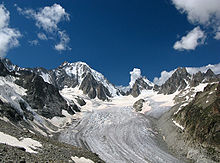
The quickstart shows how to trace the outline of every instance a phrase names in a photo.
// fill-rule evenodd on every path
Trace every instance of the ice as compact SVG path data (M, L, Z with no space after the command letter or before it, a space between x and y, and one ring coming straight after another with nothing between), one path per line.
M62 132L59 139L64 142L78 146L85 147L93 152L97 153L99 157L108 163L117 162L117 163L132 162L144 163L149 162L156 162L160 163L167 162L182 162L165 151L161 149L158 140L157 133L152 129L151 125L151 121L141 114L133 112L133 109L130 107L110 107L105 109L95 110L85 113L83 117L76 125L74 124L69 128Z

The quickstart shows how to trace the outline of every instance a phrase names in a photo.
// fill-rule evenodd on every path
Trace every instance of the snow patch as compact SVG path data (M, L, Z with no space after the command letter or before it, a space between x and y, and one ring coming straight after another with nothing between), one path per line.
M50 123L59 128L65 127L67 124L71 124L73 117L73 116L69 114L66 110L62 110L62 114L66 117L54 117L51 119L47 119Z
M85 157L80 157L80 158L76 156L74 158L73 156L71 157L72 161L74 161L76 163L94 163L92 160L84 158Z
M21 147L26 149L26 152L33 153L38 153L35 150L41 147L42 147L41 143L37 141L30 138L20 138L20 140L17 139L17 138L10 135L6 134L2 132L0 132L0 143L6 144L12 146L17 147Z
M182 126L174 120L172 118L173 123L182 130L184 130L184 127Z
M41 75L39 75L43 78L44 82L48 82L47 83L51 84L51 78L49 74L47 73L41 72Z

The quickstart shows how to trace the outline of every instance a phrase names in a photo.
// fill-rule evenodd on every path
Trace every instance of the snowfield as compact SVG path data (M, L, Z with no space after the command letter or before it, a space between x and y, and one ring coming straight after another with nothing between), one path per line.
M26 152L33 153L37 153L37 151L34 151L37 149L41 147L42 147L41 143L37 141L30 138L20 138L20 140L10 135L6 134L2 132L0 132L0 143L2 143L12 146L25 148Z

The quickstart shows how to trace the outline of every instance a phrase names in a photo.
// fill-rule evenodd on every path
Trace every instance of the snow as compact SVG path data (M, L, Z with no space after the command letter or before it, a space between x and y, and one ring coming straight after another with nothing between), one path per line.
M209 84L207 83L203 83L199 84L199 85L195 87L195 91L198 92L200 92L204 90L204 88Z
M84 158L85 157L80 157L80 158L76 156L74 158L72 155L71 159L76 163L94 163L92 160Z
M6 134L2 132L0 132L0 143L6 144L12 146L17 147L21 147L26 149L26 152L33 153L38 153L35 150L41 147L42 147L41 143L37 141L30 138L21 138L18 140L17 138L10 135Z
M184 130L184 127L182 126L174 120L172 118L173 123L182 130Z
M23 88L13 83L14 78L10 78L0 77L0 100L4 102L9 104L16 109L18 113L23 114L23 112L20 106L19 102L22 101L24 102L24 99L23 101L22 96L26 95L26 89Z
M175 115L180 111L186 106L190 103L188 102L185 103L181 105L180 105L179 109L173 114ZM188 97L188 96L187 95L187 97Z
M42 77L44 81L50 84L51 84L51 78L49 74L47 73L41 72L41 75L40 76Z
M18 84L13 83L13 81L17 80L13 77L0 77L0 86L4 86L6 85L12 88L13 88L13 89L17 94L21 96L25 96L26 95L26 91L28 91L22 87L17 85Z
M79 85L80 87L82 80L83 82L83 78L84 80L83 74L86 73L90 72L92 74L96 81L97 81L101 83L108 89L112 96L117 96L117 92L118 90L110 83L105 78L102 74L96 71L89 67L86 63L82 62L69 63L65 62L66 63L62 65L65 67L64 69L67 75L69 75L71 77L76 77L78 79Z
M142 110L138 113L140 113L144 114L152 109L152 107L150 105L150 101L147 101L143 103L143 105Z
M5 117L0 117L0 120L7 122L11 122L10 121L7 117L3 116Z
M71 123L74 118L73 118L74 116L69 114L66 110L62 110L62 114L66 117L54 117L51 119L47 119L50 123L59 128L65 127L67 123L68 124L72 124Z

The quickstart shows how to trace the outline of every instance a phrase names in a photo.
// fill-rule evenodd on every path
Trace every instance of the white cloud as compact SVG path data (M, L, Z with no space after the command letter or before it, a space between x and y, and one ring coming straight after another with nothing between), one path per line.
M172 0L172 1L178 10L179 10L183 13L186 13L189 21L193 23L197 23L205 25L210 24L216 24L216 22L219 26L220 16L220 1L218 0Z
M32 9L26 9L24 10L18 7L17 8L17 9L20 13L24 15L28 18L32 18L36 20L36 24L39 28L43 28L45 31L49 32L53 32L58 30L58 24L62 21L68 21L69 19L69 14L65 12L65 9L61 6L58 4L54 4L54 5L49 7L49 6L42 8L37 12Z
M176 50L195 50L195 48L199 45L204 44L204 43L206 36L202 30L201 31L200 27L196 27L191 31L187 34L188 35L182 37L181 40L176 42L173 47Z
M182 13L188 14L187 15L187 17L190 23L195 24L199 24L203 26L207 29L210 28L215 35L214 38L216 39L220 39L220 0L172 0L173 3L178 10Z
M220 32L217 32L214 38L217 40L220 40Z
M210 69L216 74L220 74L220 62L219 64L213 65L210 64L206 66L200 67L188 67L186 68L188 72L188 73L193 74L198 73L196 72L200 71L204 73L209 69Z
M65 50L70 49L68 46L68 44L70 40L68 36L65 32L66 31L61 31L57 32L59 33L60 40L60 44L59 42L56 46L55 44L55 49L59 51L61 51Z
M161 73L161 77L157 78L159 77L155 77L153 82L155 83L153 84L161 85L167 81L172 75L175 71L176 70L173 70L169 72L165 71L162 71Z
M213 65L210 64L206 66L200 67L186 67L188 73L192 75L193 74L195 74L200 71L203 73L204 73L209 69L210 69L216 74L220 74L220 62L219 64ZM161 72L161 76L159 78L157 77L154 78L154 83L158 85L161 85L165 83L172 75L176 70L175 68L174 70L167 72L168 71L163 71Z
M214 37L216 40L220 40L220 26L219 26Z
M41 32L37 35L40 40L47 40L52 37L53 38L58 37L60 42L54 46L54 49L60 51L69 50L72 48L69 48L68 44L70 40L69 36L67 35L65 31L60 29L58 26L58 24L62 21L68 21L70 20L69 15L65 10L63 7L58 4L55 4L51 6L47 6L36 11L32 9L22 9L16 5L18 12L22 14L27 18L31 18L35 20L36 22L36 26L41 29L43 29L47 34L46 36L45 34ZM49 38L47 35L50 35Z
M133 71L130 72L130 76L131 74L130 79L130 83L129 84L131 88L135 83L136 80L141 77L141 70L137 68L134 68Z
M40 40L48 40L47 36L43 33L38 33L37 35Z
M22 36L21 35L19 31L15 29L9 27L10 14L8 10L1 4L0 7L0 57L4 57L9 49L15 47L19 45L19 43L18 38Z
M31 46L35 46L39 45L39 41L37 40L30 40L32 41L28 41Z

